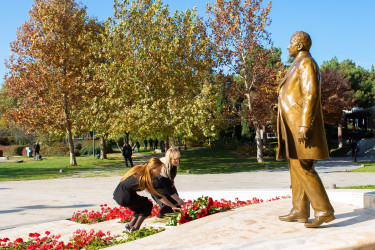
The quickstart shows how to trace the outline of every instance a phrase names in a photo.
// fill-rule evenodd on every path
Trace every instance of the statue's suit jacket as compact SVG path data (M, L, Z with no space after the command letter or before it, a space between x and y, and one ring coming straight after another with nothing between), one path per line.
M300 51L279 86L278 113L277 127L278 135L278 148L276 160L287 159L320 159L329 158L329 155L324 127L321 103L320 76L319 67L308 51ZM308 139L305 143L298 143L298 132L301 125L309 128Z

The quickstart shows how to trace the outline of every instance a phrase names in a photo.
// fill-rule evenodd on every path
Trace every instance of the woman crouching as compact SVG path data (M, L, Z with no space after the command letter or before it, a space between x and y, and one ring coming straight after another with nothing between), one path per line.
M160 201L169 206L175 211L181 210L174 205L158 193L153 186L153 177L158 176L160 173L164 165L157 157L153 157L144 165L138 165L130 169L122 178L119 184L116 188L113 195L114 199L120 206L127 207L134 212L133 219L125 225L125 228L130 231L138 230L143 222L151 213L154 204L146 197L141 196L137 194L137 191L147 190L152 195L158 197Z
M180 206L186 203L179 197L174 180L177 174L177 168L180 164L180 159L181 155L180 150L176 147L172 147L167 150L165 157L159 159L166 165L162 169L161 173L154 178L153 183L154 187L157 191L159 193L167 200L171 203L176 206ZM166 206L164 202L155 196L151 196L160 207L160 211L157 217L159 218L163 218L165 214L173 212L170 205Z

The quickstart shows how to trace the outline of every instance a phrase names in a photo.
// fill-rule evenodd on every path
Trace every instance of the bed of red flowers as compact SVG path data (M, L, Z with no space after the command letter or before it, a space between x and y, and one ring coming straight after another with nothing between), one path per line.
M99 249L115 245L124 243L148 236L166 230L163 228L154 228L141 228L140 230L122 235L115 235L111 236L110 232L105 233L100 230L96 232L93 230L88 231L84 230L76 230L73 234L68 243L59 240L60 235L53 235L48 231L45 232L45 236L41 237L40 233L30 233L28 239L24 241L21 237L11 242L8 238L0 239L0 248L4 248L14 250L21 250L25 249L30 250L41 250L54 249L58 250L69 249Z
M208 215L235 208L264 202L265 201L254 197L252 200L240 201L237 197L234 201L222 199L220 201L214 200L210 197L201 197L195 200L188 200L186 204L180 208L182 212L171 214L170 219L166 225L169 226L183 224L192 220L204 217ZM75 212L70 220L80 223L90 224L103 221L119 218L121 222L125 223L131 220L133 213L130 209L123 207L110 208L105 204L101 206L101 211L90 211L86 210ZM151 217L156 216L159 212L160 208L154 204ZM277 197L267 200L269 201L287 197Z
M130 221L133 215L133 210L132 212L129 208L123 207L119 207L111 208L106 205L108 204L103 204L105 205L100 205L101 209L98 211L91 210L93 211L84 210L73 213L71 220L76 222L79 223L85 224L89 224L110 220L120 218L121 223L122 222L126 222Z
M111 208L106 204L100 205L101 209L98 211L91 210L93 211L84 210L73 213L71 220L78 223L87 224L91 224L95 223L119 218L121 223L125 223L130 221L135 213L128 208L122 206L118 207ZM157 205L154 205L152 211L151 217L155 216L159 213L160 209Z
M20 238L12 241L8 238L0 239L0 248L12 249L26 249L37 250L54 249L58 250L67 249L98 249L127 242L154 234L166 230L163 228L154 228L142 228L137 231L120 235L115 235L111 236L110 232L105 233L101 231L94 231L78 230L74 232L68 243L59 240L60 235L52 235L48 230L43 237L38 233L30 233L27 241ZM219 212L229 210L235 208L265 202L261 199L255 198L251 200L241 201L237 198L233 201L222 199L220 201L214 200L210 197L201 197L195 200L188 200L186 204L181 207L181 212L170 214L167 221L166 226L175 226L181 224ZM86 210L75 212L70 220L80 223L90 224L120 218L120 222L127 222L132 219L133 213L130 209L123 207L110 208L105 204L100 206L100 211L90 211ZM151 216L156 216L159 211L159 207L154 205ZM290 197L276 197L267 201L277 200Z
M170 215L170 219L166 224L166 226L176 226L179 224L183 224L190 221L210 215L216 213L228 210L235 208L264 202L264 200L260 199L254 197L252 200L240 201L237 197L234 202L230 200L221 199L220 201L214 200L210 197L202 197L192 201L190 199L185 205L181 207L181 212L175 213ZM281 199L280 197L275 197L267 201L277 200ZM282 198L288 198L286 197L281 197Z

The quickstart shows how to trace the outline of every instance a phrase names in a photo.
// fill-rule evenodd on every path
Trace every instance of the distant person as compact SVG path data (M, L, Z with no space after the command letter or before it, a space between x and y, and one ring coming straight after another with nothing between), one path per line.
M179 166L181 154L177 147L172 147L166 151L166 156L160 159L165 165L162 169L161 173L157 176L155 176L153 180L154 186L158 193L159 193L168 200L168 201L176 206L180 206L186 204L179 196L175 184L174 180L177 174L177 167ZM170 206L166 206L164 202L159 199L155 196L151 196L160 207L160 211L157 217L162 219L166 213L172 213L173 211Z
M160 148L162 153L166 152L165 151L165 147L164 149L165 145L164 140L161 140L160 143Z
M38 142L33 144L34 155L34 159L36 159L40 157L39 154L40 156L40 146Z
M149 146L149 147L152 151L153 147L153 140L151 138L148 140Z
M351 149L351 153L352 157L354 157L357 149L357 140L353 138L351 140L351 145L350 143Z
M144 139L143 143L144 141L144 150L147 150L147 139Z
M139 230L143 222L151 213L153 206L152 202L147 197L141 196L136 192L145 190L157 198L167 206L170 206L172 211L177 211L181 210L172 204L155 190L152 183L153 177L159 175L164 164L157 158L153 157L144 165L138 165L129 170L123 177L113 193L113 198L120 206L127 207L134 212L132 220L124 226L129 231Z
M135 143L135 148L137 149L137 153L139 153L140 143L139 145L138 138Z
M154 143L154 149L156 150L158 146L159 141L157 140L159 139L155 138Z
M122 153L124 157L126 165L127 168L128 166L128 159L132 168L133 167L132 156L132 148L128 142L127 141L123 148Z

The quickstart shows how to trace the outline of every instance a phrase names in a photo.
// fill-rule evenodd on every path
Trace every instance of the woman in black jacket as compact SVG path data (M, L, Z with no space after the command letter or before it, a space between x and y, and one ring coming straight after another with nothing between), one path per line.
M130 231L138 230L143 222L151 213L153 205L151 201L146 197L141 196L137 194L137 191L147 190L149 193L158 198L158 200L167 206L170 206L172 211L178 211L179 209L171 203L157 191L155 189L152 182L153 178L154 177L159 175L164 164L157 158L153 157L144 165L138 165L129 170L122 178L121 181L116 188L113 195L114 199L120 206L127 207L133 211L134 211L133 219L125 225L125 228Z
M171 203L176 206L180 206L186 204L179 196L175 185L174 180L177 174L177 166L179 166L181 154L177 146L172 148L168 149L164 158L159 159L166 165L162 169L160 174L153 178L153 184L156 190L163 196ZM156 196L152 195L153 198L160 208L160 211L157 217L162 219L166 213L172 213L174 210L169 206L165 205L165 203Z

